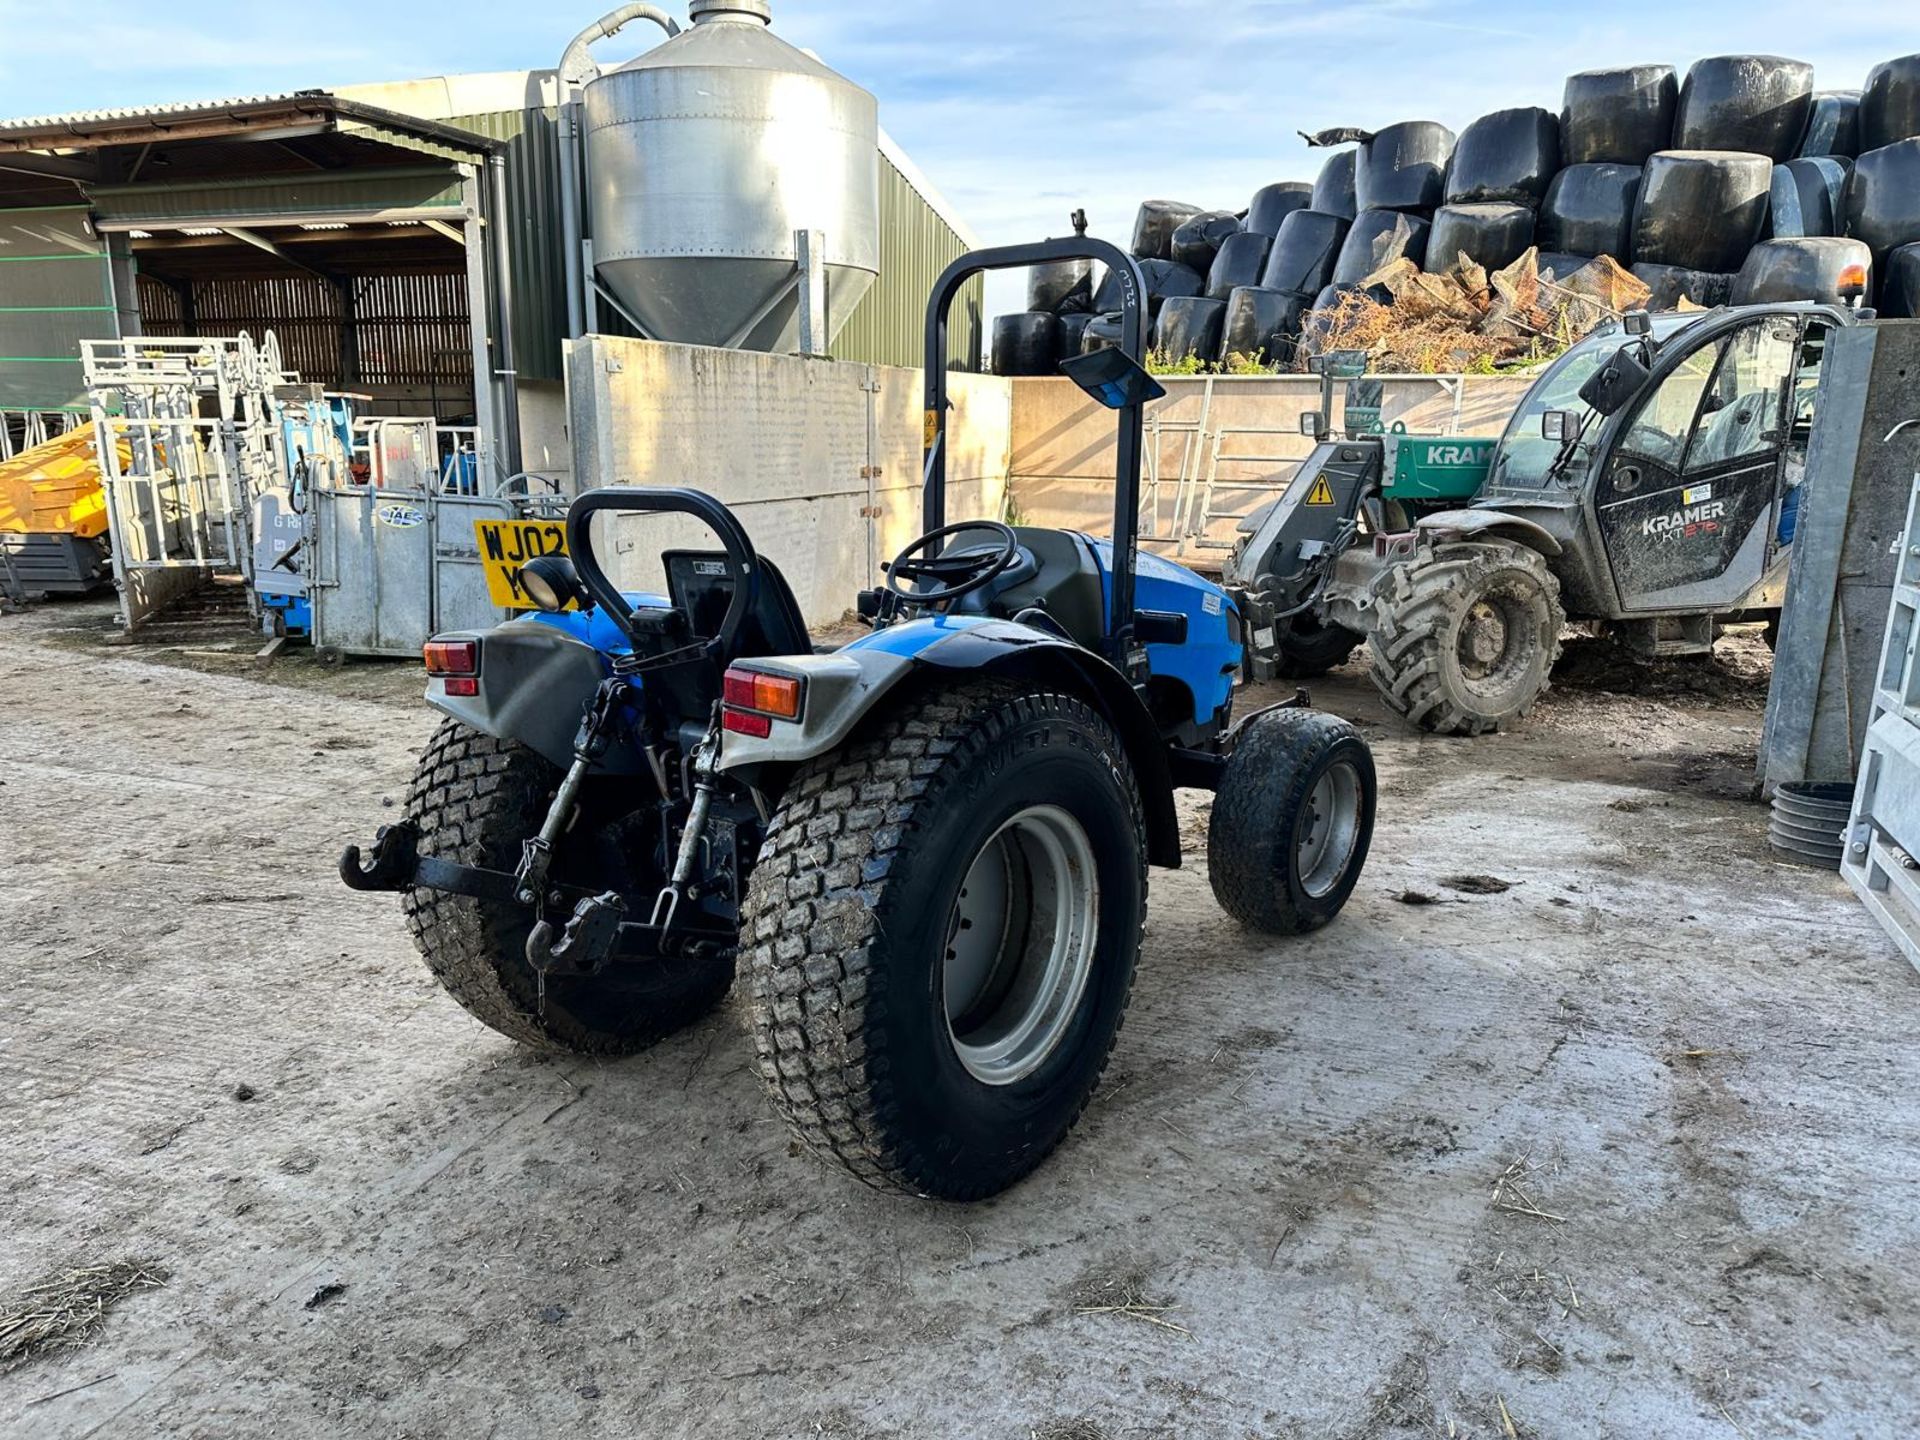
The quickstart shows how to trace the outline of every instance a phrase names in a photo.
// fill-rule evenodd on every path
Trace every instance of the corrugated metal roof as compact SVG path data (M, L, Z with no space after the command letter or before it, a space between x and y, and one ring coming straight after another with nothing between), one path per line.
M446 125L340 97L326 90L310 89L276 94L146 107L123 107L0 121L0 149L71 149L112 136L118 144L163 136L175 130L193 132L188 138L217 138L223 121L230 122L242 138L248 123L292 112L331 122L346 132L357 128L392 143L404 143L448 159L487 154L499 149L497 142Z
M36 131L60 128L87 128L100 124L146 118L151 119L174 116L195 118L290 102L296 99L324 95L328 92L314 90L266 94L145 106L101 108L48 115L0 119L0 134L18 131Z

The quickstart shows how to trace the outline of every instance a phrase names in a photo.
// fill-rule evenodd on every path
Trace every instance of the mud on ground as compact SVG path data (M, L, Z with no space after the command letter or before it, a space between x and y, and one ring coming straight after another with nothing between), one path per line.
M964 1209L875 1196L792 1149L760 1098L737 1006L632 1062L530 1059L442 996L408 945L396 901L340 888L333 857L391 815L431 721L410 666L255 667L249 645L191 636L181 649L104 647L104 608L67 605L0 620L0 1043L7 1223L0 1231L0 1330L54 1293L84 1309L89 1276L115 1278L92 1328L2 1362L0 1432L10 1435L1239 1437L1907 1436L1920 1398L1920 1093L1912 1043L1920 982L1833 877L1774 862L1748 791L1759 720L1748 681L1704 694L1666 680L1625 695L1569 677L1522 733L1468 742L1415 737L1388 723L1357 670L1330 677L1316 699L1368 728L1384 779L1374 856L1346 915L1322 934L1284 943L1242 933L1215 909L1205 878L1203 803L1184 798L1187 867L1155 874L1143 968L1112 1068L1083 1125L1038 1176L997 1201Z

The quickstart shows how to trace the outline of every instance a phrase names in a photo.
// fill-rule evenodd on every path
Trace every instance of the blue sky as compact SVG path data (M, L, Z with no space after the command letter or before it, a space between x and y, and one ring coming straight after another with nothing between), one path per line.
M1920 0L1853 0L1829 7L1785 0L1479 0L932 0L773 0L776 30L878 95L882 122L985 241L1005 242L1064 232L1067 211L1084 204L1100 233L1125 240L1137 201L1152 195L1237 210L1261 183L1311 178L1319 163L1294 132L1428 117L1458 127L1487 110L1534 103L1557 108L1566 73L1618 63L1665 61L1681 68L1700 55L1760 51L1812 61L1819 88L1857 88L1877 59L1920 51ZM524 0L329 0L325 5L226 0L82 6L0 0L0 110L19 115L482 70L551 66L570 35L608 6L529 4ZM616 61L624 55L618 38L600 51Z

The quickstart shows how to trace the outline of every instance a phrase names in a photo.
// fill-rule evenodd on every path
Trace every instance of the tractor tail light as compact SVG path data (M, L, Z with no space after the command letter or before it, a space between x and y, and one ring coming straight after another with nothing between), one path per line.
M477 676L479 665L479 642L470 639L455 641L431 640L426 643L423 652L426 669L430 676Z
M478 695L479 643L476 639L450 641L432 640L424 645L423 653L426 669L430 677L441 679L446 695L457 697L473 697Z
M723 679L723 729L755 738L764 738L770 734L772 719L797 720L802 710L804 687L801 679L740 668L729 668Z

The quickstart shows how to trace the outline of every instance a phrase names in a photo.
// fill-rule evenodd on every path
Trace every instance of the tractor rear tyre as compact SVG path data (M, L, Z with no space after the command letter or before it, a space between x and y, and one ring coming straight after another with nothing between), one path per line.
M1323 620L1307 611L1277 625L1275 673L1282 678L1303 679L1320 677L1344 663L1364 639L1359 633L1332 622Z
M1372 677L1389 707L1423 730L1443 734L1474 735L1500 730L1523 717L1548 687L1565 619L1557 582L1540 553L1515 542L1497 541L1448 541L1424 548L1411 563L1394 568L1380 583L1375 600L1376 627L1369 642Z
M533 1049L601 1055L632 1054L685 1027L714 1008L732 984L733 959L663 957L615 962L598 976L552 976L542 1005L525 948L534 915L524 906L419 888L404 892L404 909L410 931L429 968L457 1002L489 1027ZM482 868L513 871L520 861L522 841L538 832L562 775L556 766L519 744L484 734L446 718L420 758L406 810L420 832L419 853ZM595 821L589 790L581 818L558 847L551 875L559 883L645 894L657 888L661 880L636 881L635 871L658 871L657 861L636 851L651 843L658 826L633 828L649 836L643 843L625 839L619 822Z
M974 1200L1002 1191L1030 1172L1060 1143L1085 1106L1112 1050L1129 997L1146 912L1145 839L1140 799L1124 747L1107 722L1078 695L977 681L900 703L845 749L809 763L792 781L766 837L741 916L757 1061L776 1108L803 1142L874 1186L951 1200Z
M1330 715L1290 708L1254 717L1240 734L1213 802L1208 841L1209 878L1217 900L1228 914L1247 927L1279 935L1305 934L1330 922L1345 905L1362 870L1370 844L1377 798L1376 772L1368 746L1353 726Z

